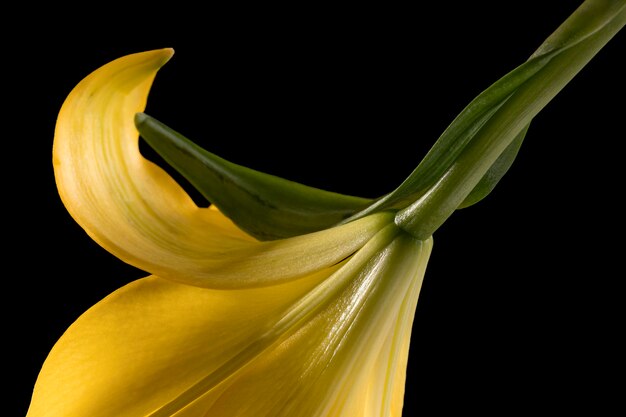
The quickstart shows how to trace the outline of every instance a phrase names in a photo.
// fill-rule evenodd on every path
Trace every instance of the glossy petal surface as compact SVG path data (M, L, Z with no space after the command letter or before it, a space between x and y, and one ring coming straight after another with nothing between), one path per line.
M213 416L217 417L342 416L401 416L406 365L413 316L432 241L418 242L390 226L378 234L350 259L335 267L297 280L269 287L240 290L218 290L193 287L154 277L139 280L120 289L83 314L66 332L49 355L39 377L28 417L62 417Z

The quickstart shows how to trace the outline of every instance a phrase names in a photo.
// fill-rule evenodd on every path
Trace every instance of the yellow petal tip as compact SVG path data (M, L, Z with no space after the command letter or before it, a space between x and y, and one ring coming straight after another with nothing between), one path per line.
M149 61L154 64L155 68L159 68L166 64L171 58L174 54L174 49L170 47L166 48L158 49L148 51L141 53L135 55L142 55L149 59Z
M160 54L162 58L162 62L161 63L162 65L166 63L174 54L174 49L170 47L168 48L164 48L154 51L159 54Z

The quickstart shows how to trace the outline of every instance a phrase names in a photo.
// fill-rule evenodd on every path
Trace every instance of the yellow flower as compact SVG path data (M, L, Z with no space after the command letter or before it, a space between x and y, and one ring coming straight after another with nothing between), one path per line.
M65 333L50 352L36 383L28 417L301 417L401 417L406 367L414 311L432 244L432 234L459 208L470 206L489 194L514 160L532 119L626 23L625 3L587 0L552 34L528 60L486 89L459 114L416 168L398 188L375 201L308 191L244 170L233 195L213 202L219 207L200 208L167 173L140 155L135 117L144 110L149 90L159 68L173 55L170 48L134 54L115 60L86 77L70 94L60 110L55 133L54 166L59 194L71 215L95 241L123 261L151 274L114 292L82 315ZM173 133L169 146L178 168L191 164L190 172L206 161L187 155L196 151ZM218 186L231 180L218 163L208 184ZM260 211L250 210L243 202L261 205ZM256 199L257 193L279 199ZM311 215L322 206L322 216Z
M122 260L153 274L119 289L83 314L65 333L51 351L38 377L28 417L225 416L401 416L407 357L414 311L433 240L418 241L394 225L394 214L382 212L318 232L262 243L243 232L216 208L199 208L170 176L140 155L134 116L145 108L148 92L158 69L173 55L170 49L132 54L109 63L88 76L71 92L60 112L55 133L54 152L55 174L60 195L69 212L94 240Z

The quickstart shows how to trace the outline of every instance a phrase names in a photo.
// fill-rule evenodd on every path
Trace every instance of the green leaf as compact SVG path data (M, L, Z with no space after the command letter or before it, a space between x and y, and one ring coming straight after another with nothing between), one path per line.
M348 196L311 187L241 166L225 160L207 151L159 121L143 113L138 113L135 118L135 124L141 136L162 158L182 175L206 198L245 231L260 240L271 240L299 235L324 229L336 224L372 203L370 199Z
M529 127L528 124L517 136L511 143L502 153L489 169L479 182L465 199L459 206L458 209L466 208L475 204L487 196L493 190L500 180L506 173L512 165L521 147Z

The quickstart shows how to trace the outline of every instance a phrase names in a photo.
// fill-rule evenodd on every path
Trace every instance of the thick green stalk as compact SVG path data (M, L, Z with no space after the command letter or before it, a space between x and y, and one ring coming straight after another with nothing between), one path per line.
M626 1L588 0L565 21L534 55L538 56L548 53L553 55L544 66L513 93L481 128L450 167L426 193L396 215L396 224L419 239L425 239L432 235L460 205L497 159L515 138L547 104L595 55L626 23Z

